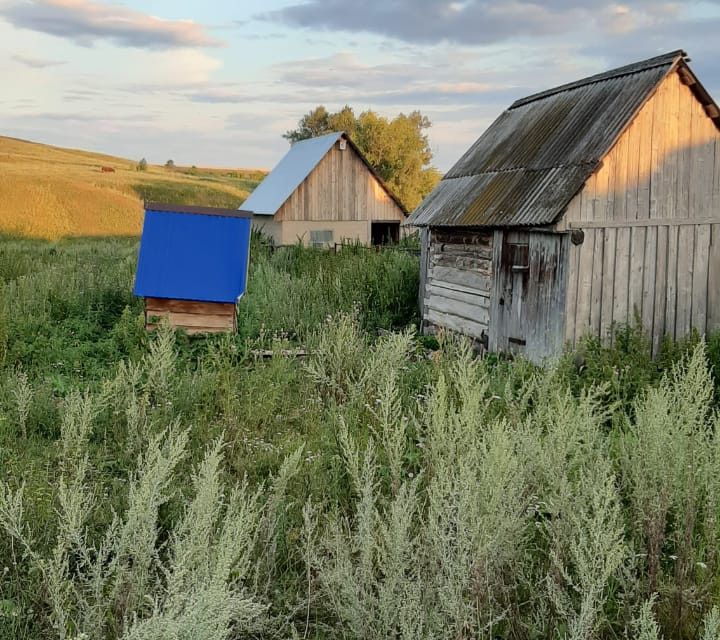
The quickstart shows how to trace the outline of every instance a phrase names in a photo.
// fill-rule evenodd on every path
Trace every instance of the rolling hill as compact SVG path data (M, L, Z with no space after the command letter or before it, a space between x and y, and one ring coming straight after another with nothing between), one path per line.
M52 239L73 236L108 236L139 235L141 228L143 200L233 208L239 206L265 175L264 171L243 169L205 169L183 167L167 168L150 164L145 171L137 171L137 161L79 150L68 149L0 136L0 233ZM103 172L102 167L113 168L112 172Z

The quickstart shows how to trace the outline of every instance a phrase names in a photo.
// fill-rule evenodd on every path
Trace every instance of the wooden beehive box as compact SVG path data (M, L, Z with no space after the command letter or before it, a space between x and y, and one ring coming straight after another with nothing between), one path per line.
M243 211L223 209L147 203L139 254L134 293L144 298L146 328L153 329L165 319L173 327L184 329L189 334L236 331L236 304L246 291L249 255L251 215Z

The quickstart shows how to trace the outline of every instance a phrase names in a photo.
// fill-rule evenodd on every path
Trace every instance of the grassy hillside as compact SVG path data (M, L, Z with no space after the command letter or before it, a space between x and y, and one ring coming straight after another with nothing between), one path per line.
M136 171L137 161L78 150L66 149L0 136L0 232L52 239L71 236L108 236L137 235L141 231L142 199L176 203L226 207L238 207L265 174L260 170L203 169L179 167L172 169L150 165L146 171ZM103 173L100 167L113 167L115 173Z

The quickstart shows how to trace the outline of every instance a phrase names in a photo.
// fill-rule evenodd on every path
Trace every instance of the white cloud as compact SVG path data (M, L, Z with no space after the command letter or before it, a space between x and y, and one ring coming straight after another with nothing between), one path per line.
M67 63L65 61L45 59L33 56L29 56L18 54L12 56L13 61L26 67L34 69L40 69L62 65Z
M115 4L109 4L84 0L23 0L0 7L0 14L14 26L66 38L84 46L90 46L97 40L109 40L121 46L156 49L198 46L203 47L218 46L222 43L209 36L203 26L191 20L167 20Z
M146 76L152 81L156 81L160 86L164 83L181 79L185 82L192 83L207 81L211 77L212 73L222 67L222 61L203 52L192 49L180 49L170 52L159 52L151 54L151 62Z

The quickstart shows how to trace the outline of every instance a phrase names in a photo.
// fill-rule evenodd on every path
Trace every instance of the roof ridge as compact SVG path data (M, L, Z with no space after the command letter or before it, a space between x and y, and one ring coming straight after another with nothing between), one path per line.
M540 167L524 167L522 166L508 167L500 169L484 170L471 173L466 173L444 177L443 180L447 180L486 175L506 173L517 171L532 171L536 172L547 171L558 169L576 168L596 165L602 160L598 159L593 159L572 163L561 163L553 165Z
M336 139L344 135L347 135L345 131L332 131L334 132L329 132L315 136L310 137L298 140L290 144L291 147L302 144L308 142L332 136L336 138Z
M619 67L568 83L563 84L516 100L509 108L510 110L556 94L596 83L638 73L674 63L679 59L686 58L687 54L684 50L679 49L664 54Z

